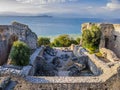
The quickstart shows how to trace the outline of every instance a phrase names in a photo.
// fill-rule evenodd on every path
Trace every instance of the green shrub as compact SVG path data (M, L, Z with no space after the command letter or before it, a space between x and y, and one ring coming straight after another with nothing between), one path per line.
M50 45L50 38L44 37L39 37L38 40L38 44L39 46L43 45L47 46L45 45Z
M30 48L23 42L19 41L15 41L13 44L12 49L10 53L11 62L13 65L24 66L29 64L30 50Z
M101 32L99 28L97 26L93 25L91 28L91 29L84 30L82 34L82 46L87 49L90 53L95 53L95 52L100 50L97 50L99 47L100 42Z

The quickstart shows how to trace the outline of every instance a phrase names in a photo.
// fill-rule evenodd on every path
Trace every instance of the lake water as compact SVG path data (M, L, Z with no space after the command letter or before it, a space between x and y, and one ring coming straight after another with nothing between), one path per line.
M106 19L90 18L64 18L48 17L44 17L30 16L26 17L26 16L0 16L0 24L11 24L12 21L15 21L29 25L29 26L33 32L34 32L39 36L55 36L61 34L69 34L75 36L77 36L81 34L81 25L82 23L91 22L97 22L112 23L120 23L120 19Z

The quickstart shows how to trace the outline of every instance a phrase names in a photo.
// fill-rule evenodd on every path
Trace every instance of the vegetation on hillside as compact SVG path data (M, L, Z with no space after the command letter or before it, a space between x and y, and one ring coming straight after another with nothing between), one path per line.
M76 44L76 45L80 43L80 38L77 38L76 40L69 36L70 35L65 34L61 35L57 36L59 37L54 38L54 39L51 43L50 38L44 37L39 37L38 40L38 46L45 45L45 46L58 47L68 47L72 44Z
M29 64L30 50L31 49L27 46L28 45L23 42L19 41L15 41L13 44L12 49L10 53L11 62L13 65L24 66Z
M100 42L101 32L99 28L100 27L98 27L94 25L89 29L85 30L84 30L82 34L82 46L87 49L90 53L94 53L100 50L98 50Z
M51 46L58 47L68 47L72 44L80 44L77 42L79 42L78 38L77 41L68 35L66 34L63 35L60 35L56 38L54 40L51 44Z

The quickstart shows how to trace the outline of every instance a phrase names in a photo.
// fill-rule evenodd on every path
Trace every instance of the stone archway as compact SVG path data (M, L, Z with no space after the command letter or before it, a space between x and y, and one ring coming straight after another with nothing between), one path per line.
M18 36L15 34L13 34L9 37L8 42L8 53L10 53L11 48L14 42L18 40Z
M105 37L105 48L108 48L109 42L109 38Z
M10 64L11 60L10 61L9 56L13 43L18 40L18 36L16 34L12 34L9 38L8 40L7 51L8 55L7 56L7 64Z
M17 41L18 40L18 36L14 34L10 35L10 37L5 37L7 35L2 33L2 34L0 34L0 37L1 39L0 39L0 65L2 65L4 64L7 63L7 61L9 56L9 54L14 41ZM5 38L4 37L5 37ZM4 39L3 39L4 38Z

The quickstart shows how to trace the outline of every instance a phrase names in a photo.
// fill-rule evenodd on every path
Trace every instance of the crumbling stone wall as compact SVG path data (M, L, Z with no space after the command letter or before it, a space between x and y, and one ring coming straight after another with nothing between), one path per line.
M93 63L87 55L83 55L85 54L83 53L87 51L82 47L75 45L74 48L73 52L75 56L79 57L79 60L82 62L86 61L88 66L90 70L93 74L93 75L97 76L101 74L102 72L94 63L94 61Z
M120 58L120 51L119 53L120 49L120 24L112 24L98 23L86 23L82 24L82 29L80 30L85 30L90 28L94 25L98 26L100 29L102 33L100 45L100 48L105 48L103 47L110 49L115 52L118 57Z
M90 58L91 62L95 64L97 68L101 69L102 71L102 73L98 76L88 76L70 77L54 77L36 76L29 76L34 74L33 71L31 71L34 66L35 65L37 56L39 55L41 56L44 50L45 49L41 47L36 50L31 57L30 61L30 65L28 66L23 67L21 70L11 69L12 70L5 68L4 67L4 71L1 71L1 76L5 76L7 74L6 71L8 72L8 75L12 78L10 79L17 82L17 84L14 89L15 90L119 90L120 86L119 81L120 83L120 71L119 66L120 68L120 63L119 61L106 63L102 61L94 55L89 54L87 51L83 50L81 50L83 54L87 55ZM31 72L32 72L32 74L28 73ZM2 73L6 73L5 75ZM92 68L94 68L93 65ZM2 68L1 70L3 70Z
M43 47L36 49L36 50L30 57L30 63L29 63L32 67L31 72L30 70L29 75L33 75L32 76L35 74L37 67L37 63L39 65L40 62L41 64L41 60L36 59L39 57L37 56L41 56L42 57L43 56L44 48L45 47Z
M106 81L104 82L97 81L95 83L94 80L92 82L88 80L89 81L84 82L84 81L81 76L81 78L77 78L71 77L72 78L65 77L57 77L57 78L55 77L57 81L61 80L66 81L63 79L67 79L69 81L67 82L61 82L63 83L54 81L53 82L49 81L49 78L48 80L49 76L48 78L43 77L37 78L37 76L35 80L35 78L31 78L34 80L30 80L33 82L28 81L29 76L27 77L12 77L12 80L17 81L18 81L18 83L15 87L14 90L119 90L120 86L119 82L120 82L118 75L117 74L115 75ZM81 82L77 82L77 79L76 82L73 81L72 83L70 79L72 79L70 78L78 79L82 79L83 81ZM52 79L53 78L54 80L54 77L49 77ZM18 80L19 78L19 82Z
M12 25L12 27L9 27L9 32L18 36L18 39L26 43L30 46L31 49L33 49L37 48L37 35L33 32L32 32L28 26L17 22L13 22Z
M7 60L10 50L14 41L19 40L24 42L29 45L30 48L32 49L36 49L37 47L37 36L36 34L32 32L28 26L17 22L13 22L12 25L0 25L0 65L4 64Z

